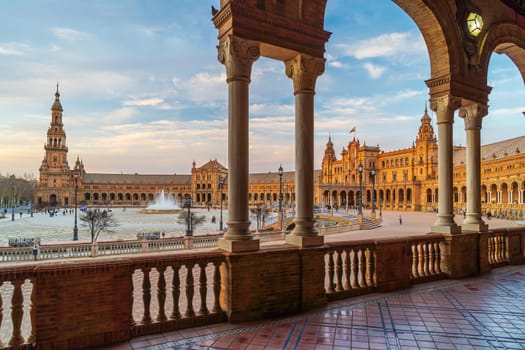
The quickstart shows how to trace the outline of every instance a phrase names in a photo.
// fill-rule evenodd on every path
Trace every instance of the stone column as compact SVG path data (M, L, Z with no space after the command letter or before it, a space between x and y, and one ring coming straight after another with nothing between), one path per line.
M304 54L300 54L285 63L287 76L293 80L295 100L295 162L296 206L295 227L291 234L286 236L286 243L302 247L323 245L323 237L318 235L314 227L313 193L314 181L314 103L315 85L317 77L324 72L325 59L309 56Z
M482 118L487 115L487 106L479 104L473 104L463 107L459 111L459 116L464 119L465 125L467 149L466 150L466 176L467 198L467 211L466 218L462 225L462 230L480 232L487 231L488 227L481 218L481 176L480 172L481 162L481 151L480 133L482 122Z
M432 99L430 104L431 109L435 111L437 116L438 136L438 210L437 219L431 228L432 233L461 233L461 228L454 222L453 207L453 194L452 190L453 186L453 131L454 111L460 107L461 99L450 95L446 95L438 98Z
M255 251L259 249L259 241L254 239L250 232L249 207L248 197L249 183L249 87L252 63L260 57L259 43L242 39L230 34L218 47L218 60L225 65L227 74L228 92L228 165L229 169L228 180L228 206L227 231L219 241L219 248L231 252Z

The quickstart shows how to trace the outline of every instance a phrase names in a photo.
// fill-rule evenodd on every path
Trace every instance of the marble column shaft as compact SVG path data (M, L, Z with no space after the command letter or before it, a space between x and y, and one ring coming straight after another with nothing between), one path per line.
M295 170L296 192L296 208L295 227L291 234L287 236L287 243L299 246L315 246L323 244L323 237L317 235L314 225L313 195L314 181L314 107L315 84L317 77L323 73L325 60L303 54L300 54L285 63L286 73L293 81L295 100Z
M260 57L259 43L229 35L218 47L218 60L225 65L227 74L228 92L228 165L229 169L228 178L228 208L227 231L224 235L224 241L236 241L253 240L249 228L250 224L248 207L249 177L249 87L252 63ZM254 247L246 247L239 250L253 250ZM231 250L229 245L226 250Z
M450 95L446 95L438 98L432 99L430 105L431 109L436 112L437 117L438 137L438 209L437 220L432 226L431 231L438 233L461 233L461 228L454 222L453 207L453 131L454 111L460 107L461 99Z
M486 231L488 227L481 218L481 148L480 133L482 125L482 118L487 115L487 106L479 104L471 104L460 109L459 116L464 119L466 135L466 141L467 145L466 152L466 177L467 199L467 208L466 218L463 223L462 228L464 230L475 231L479 232Z

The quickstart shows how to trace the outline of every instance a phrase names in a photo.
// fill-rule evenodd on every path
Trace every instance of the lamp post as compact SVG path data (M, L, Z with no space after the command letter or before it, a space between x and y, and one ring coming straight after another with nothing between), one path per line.
M220 176L219 179L220 195L220 220L219 227L220 231L223 231L223 190L225 178L222 176Z
M375 166L373 166L370 172L371 179L372 183L372 209L371 213L372 221L375 221L376 219L375 204L376 197L375 192L375 179L376 173Z
M283 214L282 210L283 192L283 168L281 163L278 169L279 177L279 205L280 225L282 231L283 229Z
M359 192L359 196L358 215L358 222L361 223L362 223L363 219L363 215L362 208L363 210L363 205L362 200L363 202L362 190L363 192L362 185L363 166L361 162L358 167L359 179L359 188L360 188Z
M405 210L407 210L407 203L408 205L407 196L407 184L408 174L408 170L404 170L403 172L404 184L404 201L403 205Z
M14 221L15 221L15 185L15 177L16 176L12 175L10 177L12 184L13 195L12 200L12 216L11 220Z
M193 235L192 228L191 208L192 202L191 196L188 196L186 199L187 215L187 222L186 237L189 237Z
M78 170L74 170L73 174L74 176L74 221L73 236L73 240L76 241L78 240L78 235L77 216L77 190L78 186L77 181L79 174Z

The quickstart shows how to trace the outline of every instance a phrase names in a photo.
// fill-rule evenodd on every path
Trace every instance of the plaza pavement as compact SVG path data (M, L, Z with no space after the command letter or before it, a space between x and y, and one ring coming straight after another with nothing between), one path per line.
M125 343L103 348L107 350L119 350L198 349L202 350L239 349L258 350L289 349L305 350L382 349L525 349L525 266L511 266L494 270L490 273L479 277L459 280L443 280L415 286L409 289L391 293L377 293L330 303L323 308L306 313L284 318L235 324L225 323L135 338ZM326 236L325 241L329 242L368 238L393 238L427 233L437 216L432 213L382 212L383 226L378 229ZM486 221L490 228L519 226L511 221L493 219ZM458 215L455 222L461 224L463 217ZM403 219L403 224L398 223L400 213Z

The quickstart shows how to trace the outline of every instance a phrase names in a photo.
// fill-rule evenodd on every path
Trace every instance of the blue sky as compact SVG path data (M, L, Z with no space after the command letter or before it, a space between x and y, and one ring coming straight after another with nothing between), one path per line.
M84 161L87 172L123 173L189 173L193 159L199 165L215 158L227 166L227 90L224 67L217 60L217 32L211 21L211 5L219 7L219 0L194 0L58 1L18 0L3 3L0 15L0 67L2 74L0 81L0 171L2 175L31 173L38 177L56 84L59 81L71 167L77 155ZM349 130L356 125L358 138L369 145L379 145L386 151L409 147L415 139L428 94L424 81L429 78L429 60L422 38L412 20L390 0L328 0L325 28L333 33L326 47L326 73L316 82L315 163L318 168L330 132L338 152L350 142ZM286 171L294 169L294 104L292 82L285 76L283 63L261 57L254 65L250 90L250 172L275 171L281 162ZM490 97L489 115L483 120L482 143L490 143L524 134L525 89L518 70L507 57L494 54L491 60L489 83L494 88ZM457 118L454 127L454 144L465 145L463 120Z

